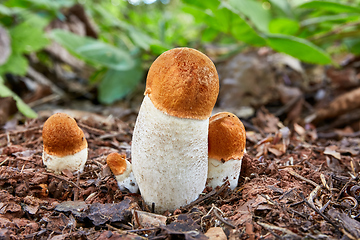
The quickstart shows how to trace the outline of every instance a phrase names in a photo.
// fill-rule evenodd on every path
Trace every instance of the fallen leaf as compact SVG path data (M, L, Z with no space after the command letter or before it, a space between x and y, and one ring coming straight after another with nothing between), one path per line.
M333 145L326 147L324 151L325 156L326 155L329 155L334 157L339 160L341 160L341 154L335 150L339 149L338 148L337 146Z
M162 215L155 214L137 210L132 210L133 217L133 221L135 224L135 228L141 227L142 228L150 228L154 227L165 226L166 224L167 217Z
M222 228L218 227L213 227L209 229L205 234L209 239L214 240L227 240L227 237Z

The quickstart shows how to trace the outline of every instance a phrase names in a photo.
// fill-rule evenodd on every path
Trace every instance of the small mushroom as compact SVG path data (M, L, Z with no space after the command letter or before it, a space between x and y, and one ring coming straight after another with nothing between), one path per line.
M239 118L233 114L228 112L222 112L216 114L210 118L208 140L209 138L209 150L208 154L209 160L208 174L207 185L214 188L222 185L227 181L229 181L231 189L234 189L238 184L238 179L240 174L243 155L245 150L246 138L246 133L243 125Z
M47 119L43 127L42 138L43 136L43 153L42 157L44 165L47 167L47 170L59 173L66 169L72 172L82 172L88 157L88 145L83 132L78 126L74 119L65 113L56 113Z
M130 162L126 160L126 155L121 155L115 152L108 155L106 160L108 165L115 177L117 181L119 187L121 191L128 190L132 193L137 193L139 189L132 171L132 166Z
M172 211L197 199L205 187L208 164L208 159L207 155L208 147L207 141L209 118L216 101L219 90L219 83L217 71L212 61L204 54L194 49L188 48L176 48L165 52L156 59L150 68L147 78L145 96L139 111L134 130L132 142L132 161L134 174L144 200L149 205L155 204L155 212Z

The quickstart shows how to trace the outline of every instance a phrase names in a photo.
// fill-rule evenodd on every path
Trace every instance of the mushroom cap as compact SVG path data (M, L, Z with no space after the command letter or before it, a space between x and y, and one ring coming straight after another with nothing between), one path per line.
M56 113L47 119L43 127L42 138L43 136L44 151L48 154L56 156L61 157L74 154L79 152L87 147L88 145L83 132L78 126L75 120L67 114L63 113Z
M170 115L181 118L204 119L209 118L218 96L219 88L219 81L217 72L214 64L206 55L197 50L189 48L175 48L161 54L153 63L148 72L145 94L147 94L156 108Z
M208 149L208 157L221 161L227 161L231 159L241 159L244 153L246 141L246 133L244 127L242 123L237 116L231 113L227 112L220 112L211 117L209 121Z
M123 174L126 170L127 166L126 157L124 154L122 155L118 153L114 152L108 155L106 159L107 164L110 168L112 172L115 176Z

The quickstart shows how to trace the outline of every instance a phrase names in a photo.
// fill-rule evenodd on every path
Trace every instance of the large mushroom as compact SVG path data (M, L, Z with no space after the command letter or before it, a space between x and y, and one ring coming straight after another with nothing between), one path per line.
M67 114L63 113L56 113L47 119L43 127L42 138L43 136L43 153L42 157L44 165L47 167L47 170L59 173L66 169L72 172L82 172L88 157L88 145L83 132L78 126L75 120Z
M188 48L175 48L164 53L157 58L150 68L147 78L145 95L136 122L132 142L132 161L134 174L145 202L150 205L155 205L155 212L172 211L197 199L205 187L208 164L208 142L207 142L209 118L218 96L219 86L218 74L212 61L204 54L194 49Z
M209 138L209 150L208 154L209 160L207 185L214 188L222 185L227 181L229 181L231 189L234 189L238 184L238 179L240 174L243 155L244 155L246 140L246 133L243 125L239 118L233 114L228 112L220 112L210 118L208 140Z

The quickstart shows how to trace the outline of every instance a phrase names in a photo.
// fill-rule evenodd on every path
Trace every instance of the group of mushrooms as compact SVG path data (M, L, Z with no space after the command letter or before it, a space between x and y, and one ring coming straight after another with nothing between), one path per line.
M237 186L244 152L246 139L244 126L234 114L226 112L217 113L210 118L214 106L218 96L219 88L219 81L216 69L212 61L205 55L197 50L189 48L176 48L165 52L158 57L151 66L148 73L144 100L141 105L135 125L131 146L132 157L130 162L126 160L126 156L115 153L109 154L106 160L118 183L119 189L137 193L139 189L144 200L147 204L154 207L154 211L160 213L167 210L172 211L197 199L206 186L215 187L223 185L228 180L232 190ZM45 123L43 129L43 162L49 171L58 173L66 169L73 171L83 171L87 158L87 142L82 131L74 119L64 113L55 113Z

